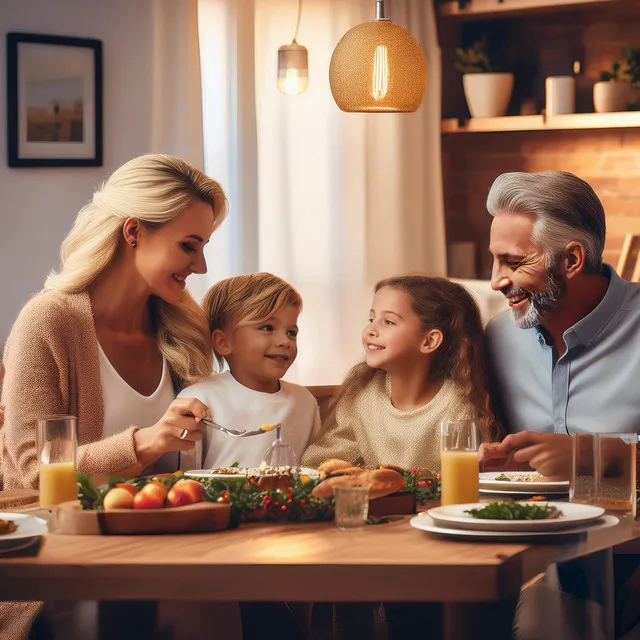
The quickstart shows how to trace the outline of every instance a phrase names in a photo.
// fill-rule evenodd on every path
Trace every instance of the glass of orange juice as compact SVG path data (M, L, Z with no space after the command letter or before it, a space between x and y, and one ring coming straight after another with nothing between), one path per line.
M478 455L479 439L478 425L473 421L460 420L462 421L442 420L441 425L441 505L476 503L479 499L479 459Z
M40 492L40 505L44 508L50 508L60 503L77 499L76 462L77 443L76 436L76 416L48 416L38 420L37 439L37 444L40 478L39 488Z

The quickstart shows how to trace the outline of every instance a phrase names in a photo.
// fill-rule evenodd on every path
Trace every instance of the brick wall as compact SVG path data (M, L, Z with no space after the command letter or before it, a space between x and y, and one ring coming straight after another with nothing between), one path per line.
M625 232L640 233L640 129L602 130L459 134L443 136L443 167L447 242L473 241L477 244L478 275L483 278L489 278L492 258L488 252L490 217L485 208L486 195L493 181L499 174L509 171L536 172L550 170L566 170L574 173L592 185L603 202L607 216L607 241L604 258L615 266Z
M605 258L615 266L625 232L640 233L640 129L620 129L458 134L444 135L442 139L447 242L474 241L477 245L478 277L486 278L490 276L491 260L488 251L490 218L484 206L488 189L498 174L509 171L568 170L590 182L604 203L607 216L608 235ZM545 76L571 73L572 60L580 59L583 73L576 78L576 111L593 111L592 88L601 70L610 68L623 46L632 43L640 46L640 1L615 3L596 9L548 15L523 16L516 19L461 25L443 22L440 26L444 80L443 115L464 117L467 113L461 88L461 76L452 69L453 48L460 41L472 41L483 32L490 40L504 42L510 65L516 76L516 86L509 110L510 114L518 114L521 100L534 97L540 110L544 103L544 80Z

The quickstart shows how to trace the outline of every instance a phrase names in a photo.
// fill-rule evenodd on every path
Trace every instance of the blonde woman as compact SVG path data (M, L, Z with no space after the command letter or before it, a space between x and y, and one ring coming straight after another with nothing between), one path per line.
M1 399L6 408L4 426L0 431L0 454L5 488L37 487L39 481L35 434L37 418L52 414L70 414L78 417L78 471L93 474L137 474L167 452L191 449L202 436L200 419L207 416L207 409L199 400L175 397L182 388L208 376L212 369L210 338L205 314L184 287L189 274L207 272L203 248L226 215L226 197L219 183L177 158L166 155L145 155L132 160L116 170L78 215L75 224L61 247L61 269L47 278L44 290L27 303L13 326L4 352L5 376ZM0 638L24 637L38 608L35 602L0 606Z

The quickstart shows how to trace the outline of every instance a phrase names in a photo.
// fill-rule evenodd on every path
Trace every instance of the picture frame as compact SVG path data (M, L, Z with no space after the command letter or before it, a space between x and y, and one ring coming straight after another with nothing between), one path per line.
M8 165L12 167L62 167L103 166L103 109L102 42L94 39L23 33L8 33L6 37L7 59L7 119Z

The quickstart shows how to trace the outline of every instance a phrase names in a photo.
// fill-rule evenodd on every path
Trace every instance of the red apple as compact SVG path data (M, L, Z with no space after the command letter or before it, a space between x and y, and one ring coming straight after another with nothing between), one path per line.
M143 494L154 496L162 502L166 499L168 491L167 487L163 484L156 481L152 481L143 486L139 493L145 493Z
M131 509L134 504L134 498L128 490L120 487L116 487L109 490L104 498L103 505L105 510L122 509Z
M172 489L168 492L167 499L167 503L172 507L184 506L194 503L193 495L189 488L179 486L180 483L176 483Z
M133 484L129 483L117 483L115 487L120 488L127 490L133 497L137 494L137 490L135 486Z
M188 490L191 494L194 502L199 502L204 500L204 489L201 483L195 480L191 479L184 479L178 481L173 487L178 487Z
M164 504L164 498L151 492L144 492L140 490L133 499L133 509L156 509L163 508Z

